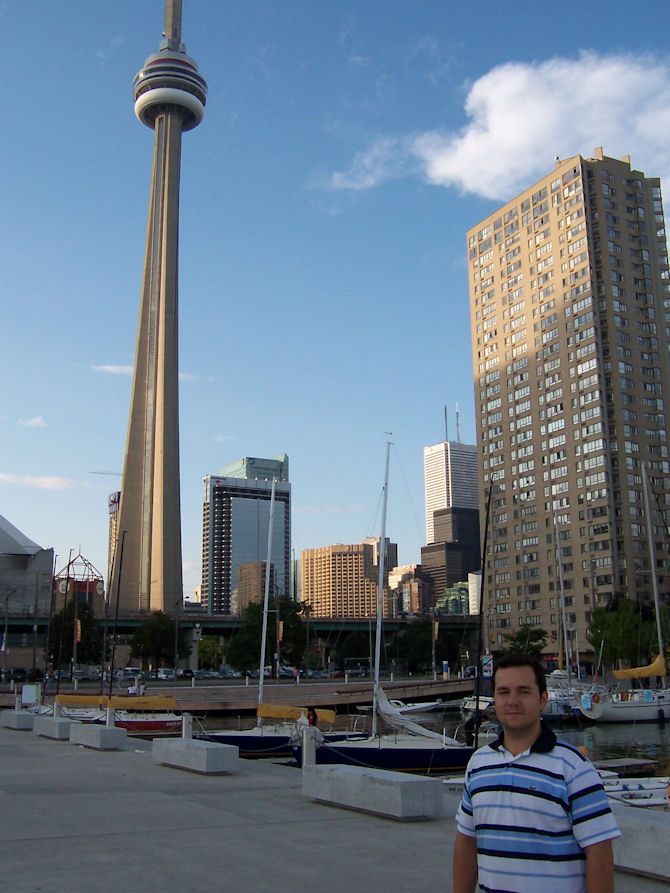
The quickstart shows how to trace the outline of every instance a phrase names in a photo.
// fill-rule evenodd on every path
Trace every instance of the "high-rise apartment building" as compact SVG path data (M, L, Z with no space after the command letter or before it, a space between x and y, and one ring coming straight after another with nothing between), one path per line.
M202 602L208 613L239 613L243 606L253 601L261 601L266 573L272 482L276 480L270 570L271 595L290 595L290 567L291 511L290 504L289 459L283 454L273 459L247 457L223 468L219 475L209 475L204 479Z
M446 441L437 445L424 447L425 504L426 508L426 540L428 544L436 542L434 522L434 512L451 507L477 509L479 505L478 496L478 471L476 446L453 441Z
M313 615L318 617L361 618L377 616L378 585L378 568L375 564L373 545L367 541L357 544L339 544L301 551L301 585L302 599L311 605ZM385 588L383 607L383 616L391 616L387 593Z
M652 596L648 537L654 537L655 560L662 591L670 582L668 549L660 513L649 525L644 506L642 463L647 463L662 510L670 504L667 401L670 397L670 279L660 181L631 168L629 157L611 159L597 149L593 158L574 157L556 161L553 172L468 231L469 277L480 478L480 513L483 524L488 488L493 486L484 586L484 611L489 645L494 648L522 624L538 625L558 638L561 591L565 596L567 622L583 649L591 610L616 595L644 600Z

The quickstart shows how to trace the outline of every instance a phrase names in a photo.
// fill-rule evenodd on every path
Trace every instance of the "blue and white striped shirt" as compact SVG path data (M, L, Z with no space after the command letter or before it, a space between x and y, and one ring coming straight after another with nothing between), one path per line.
M459 832L476 838L480 890L489 893L582 893L586 892L584 848L620 835L597 771L581 752L556 737L551 729L543 723L541 734L531 748L516 756L505 750L501 739L476 751L467 767L464 794L456 817Z

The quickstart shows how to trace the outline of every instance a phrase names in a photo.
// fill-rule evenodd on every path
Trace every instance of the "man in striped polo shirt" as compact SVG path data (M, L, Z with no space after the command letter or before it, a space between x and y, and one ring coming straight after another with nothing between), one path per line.
M548 698L544 673L538 659L525 655L505 655L498 660L493 674L495 709L503 730L499 740L476 751L468 764L463 798L456 817L458 826L454 851L453 893L474 893L478 877L480 892L492 893L614 893L612 839L620 834L596 770L579 750L559 740L540 717Z

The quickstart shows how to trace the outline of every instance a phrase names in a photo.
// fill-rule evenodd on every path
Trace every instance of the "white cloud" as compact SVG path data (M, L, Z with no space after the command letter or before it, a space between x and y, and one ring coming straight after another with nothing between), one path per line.
M47 427L46 423L41 415L34 417L30 419L19 419L18 422L19 425L27 427Z
M224 443L229 442L235 439L235 435L225 434L222 434L214 436L214 442L219 443Z
M10 474L0 472L0 482L15 484L21 486L45 490L59 491L60 490L68 490L80 488L85 488L91 486L86 482L78 481L64 478L48 476L27 476Z
M186 382L198 382L201 378L197 375L189 373L185 373L179 372L179 380Z
M118 375L132 375L133 371L133 366L103 365L92 365L91 368L95 371Z
M594 52L582 52L577 59L555 58L542 62L505 64L494 68L471 85L464 105L469 121L459 132L440 130L394 138L384 137L356 156L348 170L331 175L331 189L367 189L395 176L418 170L430 184L450 186L491 199L505 199L527 187L532 180L546 174L556 155L565 158L580 153L589 158L596 146L602 146L605 154L615 157L630 154L633 167L644 170L650 176L670 177L670 61L646 55L601 55Z
M391 137L385 137L378 140L366 150L358 153L347 171L333 173L330 178L329 187L335 190L362 190L367 189L387 180L401 176L417 168L411 157L411 140Z

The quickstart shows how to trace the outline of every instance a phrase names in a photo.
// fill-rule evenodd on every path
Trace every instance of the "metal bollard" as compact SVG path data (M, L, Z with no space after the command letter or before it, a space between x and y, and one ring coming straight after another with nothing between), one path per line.
M22 700L21 696L17 693L15 697L15 711L20 711L22 708Z
M61 716L61 706L60 702L54 702L53 714L54 718L57 718Z
M194 675L191 679L191 687L194 688L195 688L195 677Z
M114 710L113 708L107 707L106 710L106 724L105 722L107 728L111 728L115 727Z
M193 719L192 715L188 713L184 713L182 716L182 739L192 739L193 735Z

